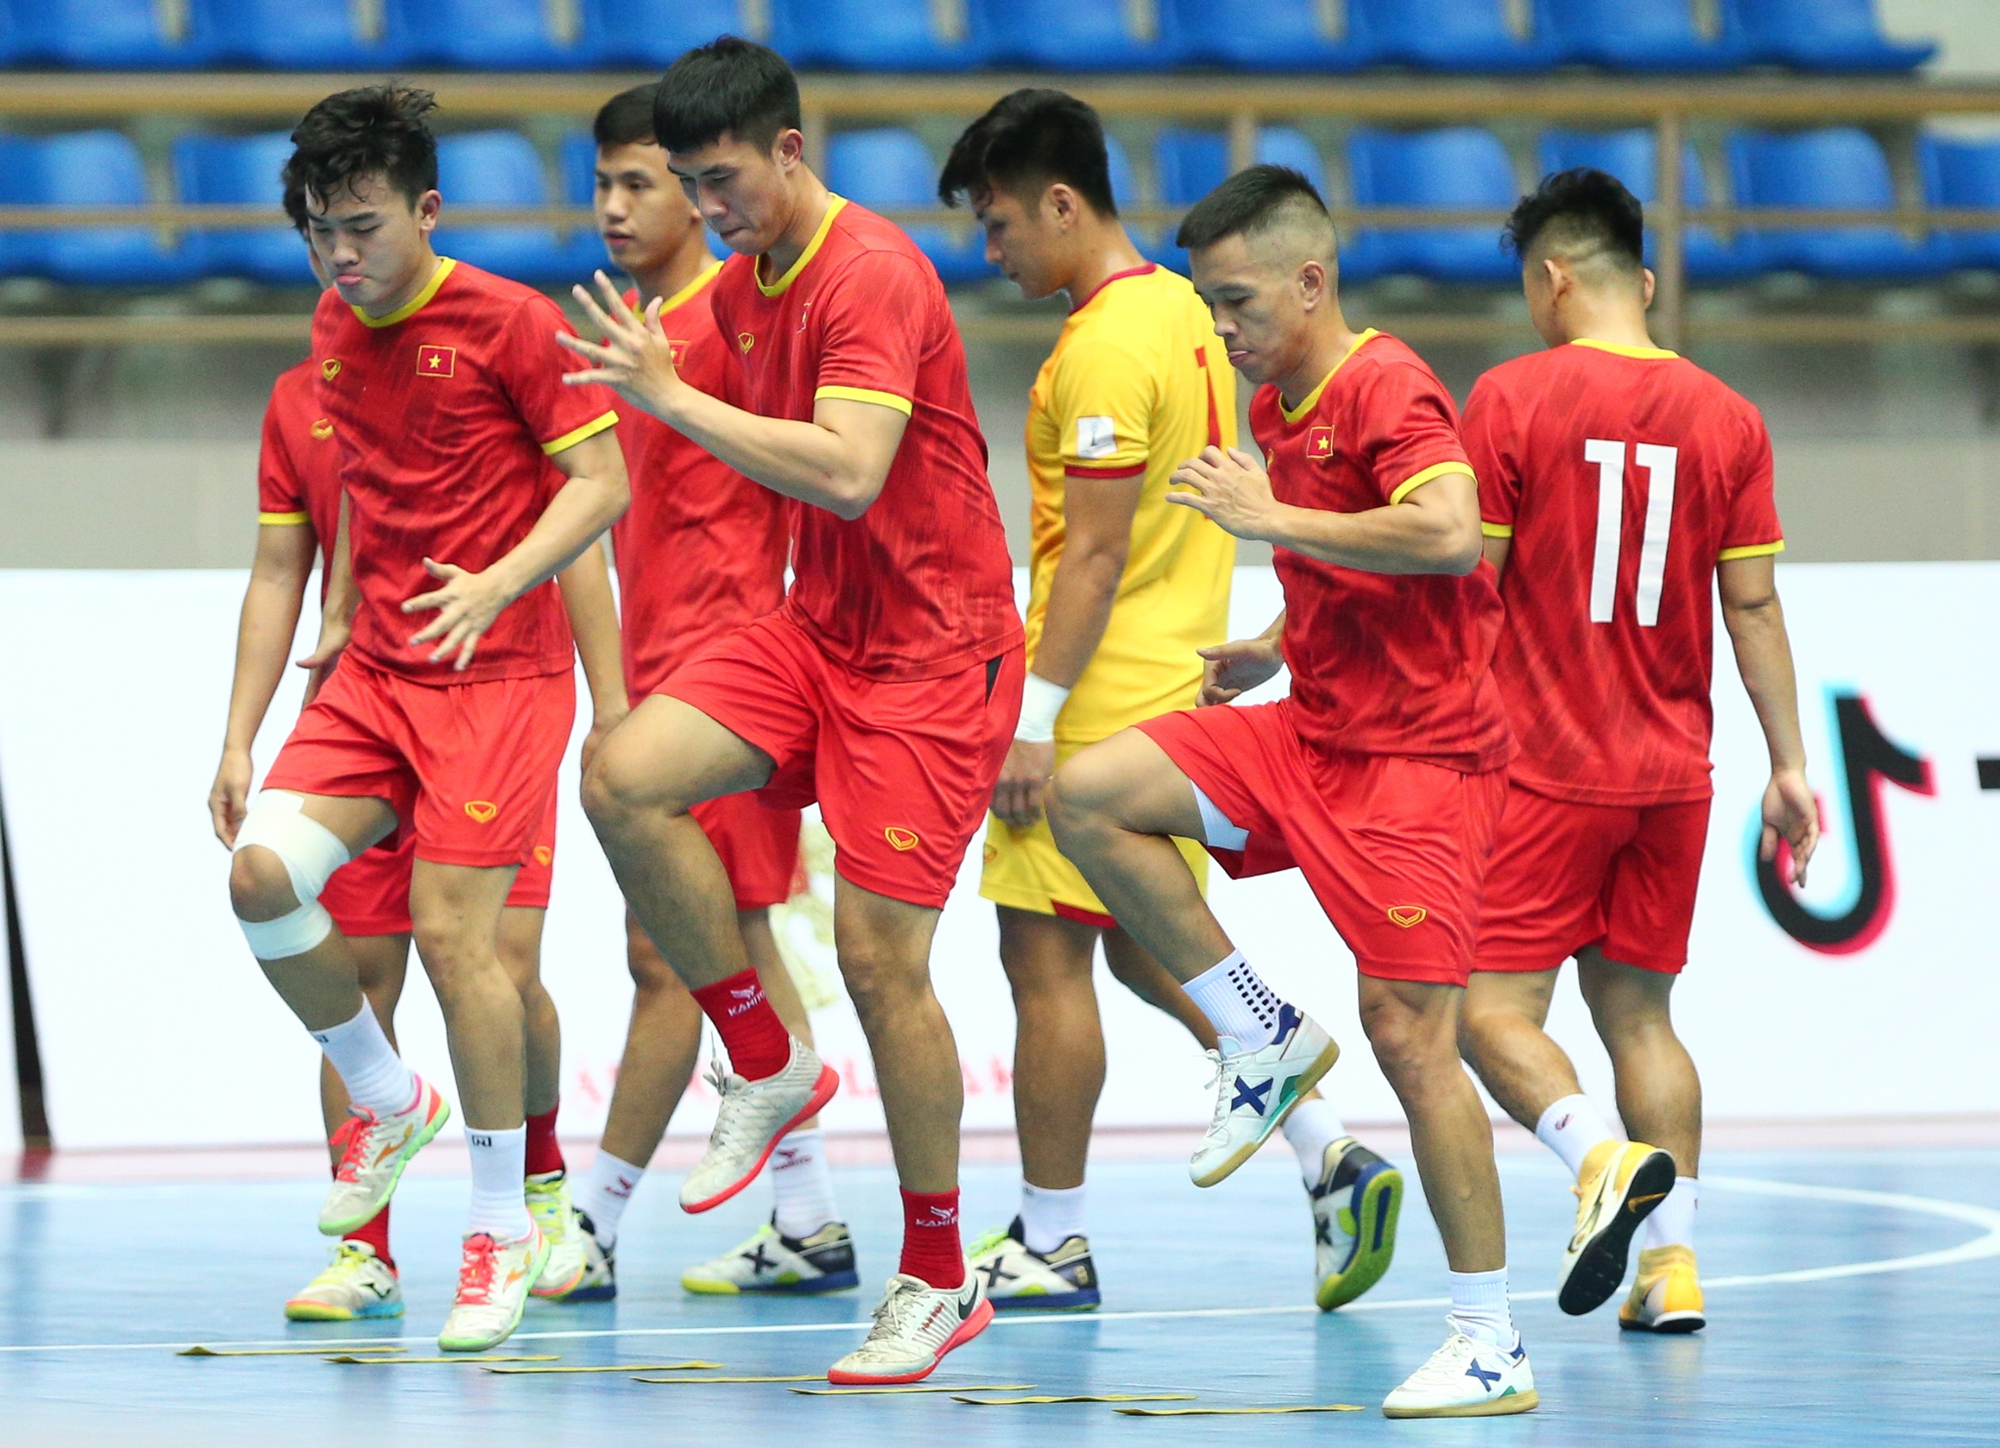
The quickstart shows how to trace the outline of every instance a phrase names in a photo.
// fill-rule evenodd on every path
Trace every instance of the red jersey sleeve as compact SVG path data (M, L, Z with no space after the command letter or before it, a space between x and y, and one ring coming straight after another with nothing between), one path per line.
M1521 482L1518 433L1507 393L1487 374L1476 383L1465 408L1460 428L1465 451L1477 482L1483 534L1489 537L1511 537L1517 511Z
M564 374L589 368L589 362L555 343L556 332L575 333L556 303L538 295L519 306L508 323L505 341L496 351L494 362L503 389L545 454L554 455L616 424L615 395L601 385L571 386L562 381Z
M1458 429L1455 407L1440 383L1421 369L1404 364L1379 367L1358 400L1359 428L1358 449L1385 504L1400 502L1410 491L1447 471L1472 472Z
M258 472L259 524L288 525L304 524L310 521L304 489L285 441L279 406L275 395L264 413Z
M1773 554L1784 550L1784 541L1775 503L1773 454L1769 435L1761 416L1753 408L1745 420L1747 434L1739 463L1718 561Z
M865 251L851 261L836 285L821 292L823 344L816 373L814 399L837 398L889 406L908 415L912 414L931 298L915 260L888 251Z

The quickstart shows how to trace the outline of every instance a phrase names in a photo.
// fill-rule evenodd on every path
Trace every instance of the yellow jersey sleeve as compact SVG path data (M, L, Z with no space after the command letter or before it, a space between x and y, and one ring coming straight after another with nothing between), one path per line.
M1108 341L1081 337L1069 340L1058 357L1051 388L1050 409L1057 439L1059 469L1069 478L1087 480L1141 479L1147 471L1158 387L1156 369L1144 365L1126 349Z

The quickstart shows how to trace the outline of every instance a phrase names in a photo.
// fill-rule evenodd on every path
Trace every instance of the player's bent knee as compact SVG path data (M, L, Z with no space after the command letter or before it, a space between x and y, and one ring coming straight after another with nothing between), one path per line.
M257 796L238 834L231 869L231 892L241 928L254 955L261 960L283 959L310 951L333 931L333 921L317 900L332 873L351 858L344 843L326 827L302 814L303 798L287 791L265 790ZM261 919L245 918L246 914L266 916Z

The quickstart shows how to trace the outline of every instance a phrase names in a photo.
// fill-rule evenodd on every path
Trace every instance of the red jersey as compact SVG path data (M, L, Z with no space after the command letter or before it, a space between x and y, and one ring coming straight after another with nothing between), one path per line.
M835 196L815 236L791 268L772 283L760 280L758 258L735 256L726 261L714 289L714 317L741 364L744 407L765 416L810 422L818 398L850 399L894 407L910 419L881 493L862 517L849 522L818 506L799 507L792 588L783 607L831 657L864 676L904 680L943 676L1003 653L1023 642L1003 528L986 471L987 454L970 395L963 349L944 290L931 264L901 229Z
M1283 643L1301 735L1320 750L1419 758L1468 773L1503 766L1510 750L1507 726L1489 668L1502 616L1493 570L1483 560L1472 576L1395 576L1331 565L1279 547L1273 559L1287 601ZM1425 363L1402 342L1370 329L1298 407L1286 408L1276 386L1259 387L1251 406L1251 424L1278 500L1303 508L1352 514L1399 502L1415 488L1446 472L1470 472L1451 397Z
M320 410L315 388L318 368L308 358L278 376L263 418L258 477L260 525L311 525L324 562L337 541L341 490L338 449L333 437L333 425ZM322 600L328 583L328 569L321 568Z
M655 691L675 668L713 638L775 609L783 600L792 500L743 477L671 428L642 412L622 422L620 436L631 484L632 505L612 530L619 579L625 680L634 702ZM713 284L722 264L716 263L662 306L660 316L680 376L705 393L732 400L736 369L710 305Z
M1672 352L1581 341L1509 361L1481 376L1468 401L1464 434L1477 470L1485 532L1513 538L1501 590L1508 616L1494 665L1520 749L1511 774L1522 785L1557 799L1592 804L1647 805L1696 800L1710 795L1713 576L1718 560L1779 552L1784 546L1775 507L1771 445L1759 411L1723 383Z
M558 307L538 291L445 258L418 296L387 317L370 318L328 290L314 315L313 344L319 402L339 444L343 482L349 495L352 563L360 599L350 646L377 665L412 680L439 685L568 672L574 648L557 585L552 579L520 597L498 616L464 673L427 659L436 642L411 647L406 640L434 619L434 613L402 614L402 602L439 586L423 566L423 558L483 571L518 545L536 523L552 492L550 456L616 424L611 393L600 387L567 388L560 374L590 365L555 344L555 332L571 330Z

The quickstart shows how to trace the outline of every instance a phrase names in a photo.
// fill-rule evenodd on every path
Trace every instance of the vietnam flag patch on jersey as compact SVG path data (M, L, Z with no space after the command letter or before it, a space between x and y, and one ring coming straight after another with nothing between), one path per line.
M456 347L426 344L419 347L417 357L417 371L419 376L446 378L455 376Z

